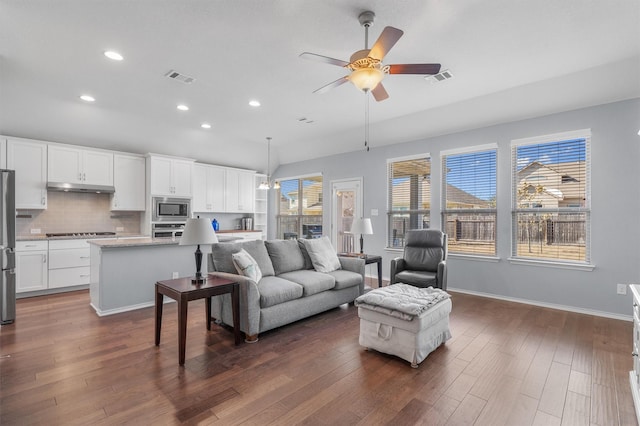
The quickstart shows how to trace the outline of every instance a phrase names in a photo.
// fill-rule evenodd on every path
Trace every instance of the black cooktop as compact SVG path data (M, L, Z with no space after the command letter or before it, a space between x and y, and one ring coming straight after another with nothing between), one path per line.
M65 237L84 238L102 236L114 236L117 234L114 232L74 232L72 233L45 233L46 237Z

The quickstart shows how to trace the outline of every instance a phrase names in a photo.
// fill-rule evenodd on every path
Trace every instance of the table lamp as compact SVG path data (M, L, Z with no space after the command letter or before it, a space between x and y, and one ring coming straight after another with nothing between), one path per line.
M370 218L355 218L352 223L350 232L355 235L356 234L360 234L360 254L363 254L363 235L368 235L373 234L372 224Z
M191 218L187 220L179 245L197 245L197 248L195 252L196 270L195 277L191 280L193 284L201 284L206 281L206 277L203 277L201 273L202 253L200 250L200 244L210 244L217 243L218 239L208 218Z

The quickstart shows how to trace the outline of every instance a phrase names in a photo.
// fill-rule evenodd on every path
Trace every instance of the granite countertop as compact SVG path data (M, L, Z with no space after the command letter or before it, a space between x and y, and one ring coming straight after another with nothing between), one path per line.
M105 248L120 248L129 247L148 246L171 245L179 245L180 237L174 239L169 237L163 238L139 237L128 237L126 238L118 238L96 239L89 240L88 243ZM220 242L227 242L241 240L241 238L228 236L230 237L222 236L218 238Z
M52 240L70 240L81 239L85 240L98 239L115 239L138 238L142 238L143 236L139 234L132 234L122 233L112 236L74 236L52 237L47 237L46 234L36 234L30 235L16 236L16 241L29 241Z

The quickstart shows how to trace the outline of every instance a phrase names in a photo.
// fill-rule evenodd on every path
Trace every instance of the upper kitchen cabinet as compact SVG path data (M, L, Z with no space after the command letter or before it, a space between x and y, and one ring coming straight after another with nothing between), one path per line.
M140 156L121 154L114 154L114 182L115 192L111 198L111 211L145 211L145 158Z
M194 160L176 158L172 157L161 156L153 154L147 158L150 189L150 195L157 196L184 197L189 199L192 195L192 172Z
M49 144L48 153L48 182L75 183L97 185L113 186L113 153L105 151L92 150L84 149L68 146Z
M225 187L225 169L220 167L203 164L194 164L193 169L193 199L192 208L193 212L225 212L225 195L224 191Z
M254 209L254 172L235 169L226 169L225 188L225 207L227 212L253 213Z
M16 171L16 208L21 209L47 209L47 144L42 142L20 139L9 138L6 142L7 144L7 168L12 169Z

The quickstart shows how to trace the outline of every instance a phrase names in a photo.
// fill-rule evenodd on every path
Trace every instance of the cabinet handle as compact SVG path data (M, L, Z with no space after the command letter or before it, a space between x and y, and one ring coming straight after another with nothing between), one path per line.
M43 263L47 263L47 255L43 255Z
M46 197L43 196L41 200L41 204L44 205L46 204Z
M80 259L90 259L90 257L88 256L80 256Z
M632 354L631 355L635 357L639 356L638 355L638 353L636 352L632 352Z
M25 247L37 247L37 246L32 244L29 244L25 245Z
M82 274L78 276L85 278L83 277L88 277L91 275L87 274Z

